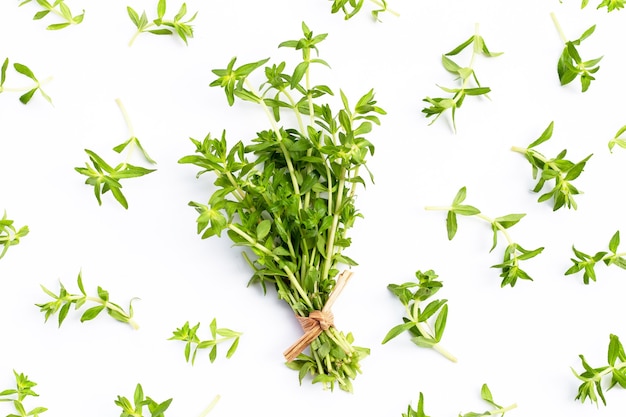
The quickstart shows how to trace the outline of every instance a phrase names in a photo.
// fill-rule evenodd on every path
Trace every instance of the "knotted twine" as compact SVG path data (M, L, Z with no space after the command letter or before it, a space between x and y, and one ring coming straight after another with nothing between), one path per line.
M352 274L352 272L345 270L338 277L335 286L331 292L322 310L316 310L311 312L308 317L295 316L303 329L304 333L299 339L284 352L284 356L287 362L291 362L319 336L323 332L334 326L334 317L331 310L332 306L346 285Z

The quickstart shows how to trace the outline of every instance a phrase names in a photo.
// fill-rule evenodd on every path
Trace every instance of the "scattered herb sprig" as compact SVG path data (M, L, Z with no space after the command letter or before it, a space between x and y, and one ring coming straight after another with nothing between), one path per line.
M493 53L488 49L484 40L479 34L479 24L475 25L475 33L467 40L446 54L442 55L442 65L449 72L455 75L462 85L459 87L451 88L439 86L444 92L451 94L451 97L441 97L435 98L427 97L422 100L426 102L431 106L422 109L422 113L424 113L426 118L435 117L429 124L433 124L441 115L450 109L453 128L456 133L456 122L455 117L457 109L460 108L467 96L483 96L488 98L488 93L492 90L488 87L483 87L480 83L476 75L474 68L474 63L477 55L482 55L488 57L496 57L503 53ZM448 57L457 55L470 46L471 46L472 53L469 65L465 67L461 66ZM474 87L469 86L473 81Z
M618 252L618 248L620 243L619 229L611 238L608 247L610 252L602 251L598 252L594 255L590 255L578 250L573 246L572 248L576 258L570 258L574 265L565 272L565 275L569 275L584 271L583 276L583 280L584 284L589 284L591 280L596 282L596 274L595 267L597 263L602 262L607 266L614 265L626 270L626 252Z
M0 259L2 259L10 247L19 244L21 239L29 233L29 229L27 225L20 227L18 230L14 225L14 220L8 219L6 211L5 210L3 216L0 220L0 247L2 248L0 251Z
M29 411L27 411L23 402L28 397L38 397L38 394L32 389L38 384L28 379L29 378L22 373L18 374L15 370L13 371L16 381L16 387L11 389L7 389L0 392L0 402L12 402L16 412L20 414L8 414L7 417L26 417L28 416L37 417L48 409L44 407L36 407Z
M60 286L59 294L55 294L42 285L40 286L46 294L50 296L53 300L46 303L36 304L45 315L45 321L58 312L58 326L60 327L67 316L72 305L77 310L83 306L87 301L98 304L84 311L80 319L81 322L92 320L105 310L112 317L120 322L127 323L134 329L140 328L133 319L133 310L132 303L136 298L131 299L127 312L117 304L110 301L108 292L98 285L97 290L97 296L88 296L84 288L82 280L82 272L78 272L77 283L80 294L70 294L61 282L59 282Z
M447 211L446 226L449 240L452 240L457 231L457 216L473 216L488 222L491 226L493 233L493 244L490 251L493 251L497 245L498 234L502 234L505 238L507 242L507 246L504 252L503 262L492 266L492 267L501 269L500 277L502 277L501 288L509 284L512 288L516 284L518 279L529 280L533 280L520 266L520 261L531 259L541 253L544 248L542 247L532 250L525 249L513 241L507 230L519 222L526 214L509 214L501 217L491 218L481 213L479 209L470 205L463 204L467 194L466 187L462 187L457 193L451 205L442 207L434 206L427 206L425 210L432 210Z
M197 17L197 11L190 19L184 20L187 13L187 8L186 3L182 4L177 14L171 19L165 19L166 7L166 0L159 0L157 7L157 18L150 22L147 17L145 11L140 15L130 6L127 7L127 11L130 18L137 30L129 42L129 47L133 44L135 39L142 33L151 33L157 35L172 35L176 34L188 45L188 38L193 38L193 29L191 22Z
M7 57L0 68L0 93L7 92L15 92L22 93L18 100L24 104L28 104L38 90L43 98L44 97L49 103L53 103L51 99L43 90L42 85L49 81L51 77L43 81L39 81L30 68L20 63L14 63L13 67L16 72L25 76L34 82L35 84L24 88L10 87L5 87L4 84L6 80L7 71L9 64L9 60Z
M128 209L128 203L126 198L122 191L122 187L121 180L143 176L155 171L156 170L130 164L129 162L133 154L134 150L138 150L146 161L152 164L157 164L147 153L135 135L130 119L121 101L118 98L116 101L122 113L130 132L131 137L126 141L112 148L115 152L120 153L127 149L126 158L124 162L120 163L114 167L106 162L98 155L89 149L85 149L91 163L87 162L85 167L76 167L75 170L79 173L88 177L84 183L93 186L95 195L99 205L102 204L101 196L110 190L114 197L125 209Z
M599 63L603 57L592 59L587 61L583 61L577 49L581 42L591 36L595 30L596 25L591 26L576 40L568 41L554 13L550 14L561 39L565 45L557 65L557 71L561 85L567 85L579 77L582 88L582 92L586 92L590 85L591 81L595 80L594 74L600 69Z
M403 317L403 323L393 327L387 334L382 342L384 344L407 330L412 336L411 341L421 347L432 348L451 361L456 362L457 360L454 356L440 345L447 321L448 307L446 299L430 301L427 305L422 304L440 290L444 284L437 280L438 276L432 269L423 273L419 270L415 273L417 282L408 282L401 284L389 284L387 288L398 298L406 310L407 317ZM430 321L435 323L432 327Z
M554 181L554 186L538 198L538 202L553 200L553 212L562 207L577 209L577 204L573 197L581 193L571 182L579 177L583 171L588 160L592 157L592 153L578 163L565 159L567 153L566 149L562 150L556 157L549 159L533 148L549 140L553 135L554 122L551 122L538 139L537 139L525 148L513 146L510 150L520 153L526 157L532 167L532 173L533 179L539 179L533 190L534 193L539 193L549 181Z
M82 14L74 15L69 7L64 0L54 0L51 2L47 0L35 0L36 3L43 9L34 15L33 20L38 20L42 19L51 13L57 16L63 20L63 22L51 24L46 28L49 30L57 30L65 28L72 25L80 24L83 20L85 11L83 9ZM33 1L31 0L23 0L18 6L22 6Z
M459 413L459 417L470 417L493 416L504 416L506 412L510 411L516 408L516 403L505 407L494 402L492 393L486 383L482 385L481 392L481 398L493 407L493 409L482 412L477 412ZM416 409L412 409L411 405L408 406L407 413L403 413L401 417L429 417L425 414L424 407L424 398L423 393L420 392L418 403Z
M340 11L344 13L345 20L348 20L360 12L366 0L332 0L333 2L331 9L332 14L337 13ZM376 21L380 21L379 15L385 12L391 13L396 16L400 15L388 7L386 0L368 0L375 5L376 9L371 11L371 15Z
M584 403L586 399L596 403L598 407L600 399L605 406L606 402L603 390L603 380L610 376L610 382L607 389L610 389L617 385L626 388L626 355L622 344L617 335L611 334L608 348L607 359L608 364L604 366L596 368L590 366L583 355L579 355L584 371L579 374L572 368L574 375L582 382L578 389L578 393L575 399Z
M292 70L286 70L286 62L264 66L265 82L257 90L248 78L257 69L266 64L267 59L238 66L234 57L224 69L212 70L218 78L209 85L223 88L230 106L238 99L255 103L266 114L271 126L269 130L261 130L248 146L240 141L229 149L224 132L219 140L208 135L203 141L192 139L197 154L184 157L179 162L193 164L203 169L199 174L210 173L216 175L216 190L206 204L190 202L199 214L197 221L198 233L205 238L226 232L235 245L248 247L254 255L252 259L243 252L254 273L249 283L259 283L264 289L269 284L277 290L279 298L287 302L299 319L315 320L321 333L311 341L309 354L299 353L293 361L291 353L286 355L289 367L298 371L300 381L309 374L314 382L331 389L338 385L341 390L352 391L352 381L360 371L360 360L369 353L368 349L353 346L353 336L339 331L333 326L311 317L323 315L336 284L340 267L357 265L355 261L341 252L352 244L347 233L360 215L355 206L356 187L365 183L360 171L366 168L367 157L374 152L374 145L365 138L384 111L376 103L373 90L368 91L352 106L344 92L340 92L342 107L334 113L329 103L320 102L334 94L328 86L311 84L311 68L315 65L329 66L324 60L314 56L327 34L315 35L304 22L302 39L283 41L278 47L292 48L302 54L302 61ZM292 114L295 126L283 127L279 124L283 111Z
M145 396L142 386L138 383L135 389L132 402L126 397L118 396L114 403L123 410L120 417L144 417L144 409L146 406L148 409L149 417L165 417L165 412L169 407L173 399L171 398L160 403L155 401L150 397ZM148 413L145 416L148 417Z
M196 333L201 324L199 323L192 327L186 322L182 327L175 330L172 337L167 340L175 340L182 341L186 343L184 352L186 361L191 363L193 365L199 349L210 349L209 356L211 364L215 361L217 354L217 345L228 341L232 341L230 346L226 354L226 358L230 358L235 352L239 344L240 337L243 333L234 331L230 329L217 327L216 319L211 320L210 327L211 339L207 340L201 340Z
M609 141L608 146L611 153L616 145L622 148L626 149L626 138L620 136L626 132L626 125L620 128L615 135L614 138Z
M600 4L596 8L599 9L603 7L607 7L607 12L612 12L610 11L618 10L624 8L625 4L626 4L626 0L602 0ZM589 3L589 0L582 0L581 7L581 9L585 8Z

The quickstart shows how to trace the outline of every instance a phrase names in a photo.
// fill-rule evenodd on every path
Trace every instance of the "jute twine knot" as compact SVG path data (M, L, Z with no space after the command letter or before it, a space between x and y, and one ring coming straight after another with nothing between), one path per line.
M334 317L331 310L332 306L344 288L352 274L350 271L343 271L338 278L335 286L322 310L316 310L311 312L308 317L295 316L303 329L304 333L297 341L284 352L284 356L287 361L291 362L319 336L322 332L334 327Z

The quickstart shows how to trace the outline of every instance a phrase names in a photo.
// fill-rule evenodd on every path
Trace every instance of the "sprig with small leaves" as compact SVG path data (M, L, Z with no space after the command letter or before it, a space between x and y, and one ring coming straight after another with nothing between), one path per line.
M431 106L422 109L422 113L424 113L426 118L435 117L429 124L433 124L441 115L450 109L453 129L456 133L456 122L455 117L457 109L461 107L464 101L467 96L483 96L487 98L491 89L481 85L476 75L474 68L474 63L477 56L482 55L486 57L495 57L501 55L501 52L496 53L489 50L483 38L479 33L479 24L475 25L475 33L467 40L446 54L442 55L442 65L449 72L455 75L461 84L460 87L451 88L439 86L444 92L451 94L451 97L441 97L435 98L427 97L422 100L426 102ZM448 57L457 55L470 46L471 46L472 53L469 65L465 67L459 65ZM470 86L472 82L475 86Z
M565 45L557 63L557 71L561 86L569 84L578 77L580 77L582 92L586 92L590 85L591 81L595 80L594 74L600 69L599 63L603 57L592 59L587 61L583 61L576 47L580 46L581 42L591 36L596 29L596 25L591 26L576 40L568 41L554 13L550 13L553 21L561 39Z
M555 122L551 122L543 132L540 137L524 148L513 146L510 150L523 154L532 166L532 173L533 179L538 179L537 183L533 189L533 192L538 193L548 184L548 181L554 181L554 186L538 198L538 202L553 200L553 212L562 207L577 209L577 204L573 197L582 193L571 182L578 178L583 171L588 160L592 157L592 153L577 163L564 159L567 153L566 149L562 150L556 157L549 159L533 148L551 139Z
M626 149L626 138L620 136L626 132L626 125L624 125L618 130L613 139L610 140L608 144L609 149L612 154L613 149L616 145L622 148Z
M332 0L333 2L331 9L331 13L337 13L340 11L344 13L345 20L348 20L360 12L366 0ZM368 0L377 8L371 11L371 15L376 21L380 21L379 15L385 12L391 13L392 15L399 16L398 13L389 8L386 0Z
M118 395L114 403L123 410L120 417L144 417L144 412L144 408L147 406L150 417L165 417L165 412L169 407L173 399L171 398L160 403L154 400L150 397L145 396L142 386L138 383L135 389L132 402L127 398ZM145 417L148 417L147 413Z
M607 12L612 12L610 11L618 10L624 8L625 4L626 4L626 0L602 0L600 4L597 6L597 10L603 7L607 7ZM581 7L581 9L583 9L589 4L589 0L582 0Z
M493 234L493 242L490 252L496 248L498 241L498 235L502 234L505 238L507 242L507 246L504 252L503 262L491 267L501 269L500 277L502 277L501 288L509 284L512 288L516 284L518 279L528 280L532 280L528 273L521 269L519 262L530 259L540 254L544 248L542 247L532 250L525 249L517 243L514 242L507 230L519 222L526 215L516 213L494 218L489 217L481 213L479 209L470 205L463 204L467 194L466 187L462 187L457 193L450 206L427 206L426 210L447 211L446 224L448 239L452 240L457 231L457 216L472 216L488 222L491 226Z
M12 402L16 412L20 414L8 414L7 417L37 417L44 412L48 409L44 407L36 407L29 411L27 411L23 402L28 397L38 397L38 394L32 389L38 384L28 379L30 378L22 373L18 374L15 370L13 371L16 381L16 387L11 389L7 389L0 392L0 402Z
M211 320L210 327L211 339L207 340L201 340L196 333L201 324L199 323L192 327L186 322L182 327L175 330L172 337L168 339L182 341L186 343L184 352L186 361L191 363L193 365L199 349L210 349L209 356L211 364L215 361L217 354L217 345L232 340L232 342L226 354L226 358L230 358L235 352L239 344L240 337L243 333L234 331L230 329L217 327L216 319Z
M176 34L188 45L188 38L193 38L193 29L191 22L197 17L197 11L189 20L184 20L187 10L186 2L182 4L177 14L171 19L165 19L166 7L166 0L159 0L157 7L157 18L150 22L147 17L145 11L140 15L130 6L127 7L127 11L130 18L137 30L129 42L129 47L133 44L135 39L142 33L151 33L157 35L172 35Z
M448 307L446 299L430 301L426 306L424 302L440 290L444 284L437 280L438 276L432 269L423 273L419 270L415 273L417 282L408 282L401 284L389 284L387 288L396 296L405 308L407 317L403 317L403 323L393 327L382 340L383 345L400 334L407 331L412 335L411 341L421 347L431 348L438 352L451 361L456 363L457 359L440 345L447 321Z
M6 211L5 210L3 216L0 220L0 259L2 259L10 247L19 244L21 239L29 233L29 229L27 225L20 227L18 230L14 225L14 220L8 219Z
M483 412L477 412L459 413L459 417L470 417L493 416L504 416L506 412L510 411L516 408L516 403L505 407L497 404L493 399L493 396L487 384L483 384L481 388L481 398L494 408ZM429 417L425 414L424 407L424 398L423 393L420 392L417 406L414 410L409 403L407 410L407 413L403 413L401 417Z
M620 243L619 229L611 238L608 247L610 252L600 251L592 255L590 255L578 250L573 246L572 248L576 258L570 258L574 265L565 272L565 275L571 275L583 271L583 280L584 284L589 284L591 280L596 282L596 275L595 268L596 264L603 262L606 266L615 265L626 270L626 252L618 252L618 248Z
M612 388L617 385L626 389L626 355L622 344L616 335L610 333L610 338L607 356L607 365L595 368L590 366L583 354L579 355L584 371L580 374L572 368L573 374L582 382L578 389L578 393L575 399L584 403L586 399L596 403L599 407L599 399L606 406L606 400L604 394L603 381L610 377L610 381L607 390Z
M94 193L99 205L102 205L102 201L101 196L110 190L114 197L125 209L128 209L128 202L122 191L122 184L119 182L123 179L140 177L155 171L156 170L130 164L129 162L135 150L138 150L146 161L151 164L157 164L147 153L135 135L130 119L121 101L118 98L116 101L122 113L130 132L131 137L126 141L114 147L113 150L118 153L127 152L125 161L119 164L114 167L106 162L104 159L89 149L85 149L90 161L85 164L85 167L74 167L77 172L88 177L84 183L94 187Z
M97 305L89 308L82 313L80 320L82 322L92 320L105 310L111 317L120 322L129 324L134 329L140 328L133 319L133 310L132 303L136 298L131 299L127 312L117 304L110 301L108 292L98 285L97 290L97 296L88 296L84 288L82 280L82 272L78 272L77 283L80 293L76 294L69 293L62 283L59 281L60 289L58 295L44 287L46 286L41 285L42 290L54 300L46 303L36 304L45 315L45 321L58 312L58 326L60 327L63 322L66 318L73 304L76 311L88 302L96 303Z
M52 78L49 78L43 81L39 81L30 68L25 65L18 63L14 63L13 67L16 72L25 76L34 82L34 85L31 85L24 88L10 87L6 87L4 86L9 65L9 59L6 57L0 69L0 93L7 92L15 92L22 93L18 100L24 104L28 104L31 100L36 92L39 91L42 97L44 97L49 103L53 103L51 99L43 90L42 85L50 80Z
M82 14L74 15L69 7L64 0L55 0L51 2L47 0L35 0L36 3L43 9L34 15L33 20L40 20L47 16L51 13L57 16L63 20L63 22L51 24L45 29L52 30L57 30L65 28L72 25L80 24L83 20L85 11L83 9ZM31 0L23 0L18 6L22 6L33 1Z

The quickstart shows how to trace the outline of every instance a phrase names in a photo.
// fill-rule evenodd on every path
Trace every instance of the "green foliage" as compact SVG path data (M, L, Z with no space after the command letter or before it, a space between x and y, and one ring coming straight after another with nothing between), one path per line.
M177 340L185 342L185 358L188 363L191 359L192 366L194 364L197 352L201 349L210 349L209 356L211 364L215 361L217 354L217 345L226 341L233 340L227 352L226 357L229 358L234 354L239 344L239 340L242 333L225 328L217 328L215 317L210 324L211 339L207 340L200 340L196 333L200 326L200 322L191 328L188 321L182 327L175 330L172 337L167 340Z
M29 233L29 229L28 226L23 226L17 230L14 224L14 220L8 219L7 215L5 210L3 216L0 220L0 259L2 259L10 247L19 244L21 239Z
M597 6L597 10L603 7L607 7L607 12L612 12L610 11L618 10L624 8L624 6L626 2L626 0L602 0L600 4ZM585 8L588 4L590 0L582 0L581 9Z
M626 133L626 125L620 128L615 135L614 138L609 141L608 146L611 153L612 151L615 146L616 145L622 148L626 148L626 138L622 138L621 136L625 131Z
M79 321L83 322L91 320L98 316L102 311L106 311L110 316L119 321L130 325L135 329L139 328L133 319L133 310L132 303L136 298L131 299L129 305L128 312L117 304L110 301L108 292L98 285L97 290L97 296L88 296L84 288L82 280L82 273L79 271L77 282L80 294L75 294L69 293L61 282L59 282L60 286L59 294L55 294L42 285L40 286L46 294L50 296L53 300L46 303L36 304L45 315L45 321L58 312L58 326L60 327L67 316L72 305L76 311L88 302L96 303L97 305L84 310Z
M144 408L147 406L150 417L165 417L165 412L169 407L172 401L171 398L160 403L156 402L151 398L145 396L141 384L138 383L133 396L133 403L127 398L118 395L114 403L123 410L119 417L144 417L144 412ZM148 417L148 413L145 416Z
M24 104L28 104L37 91L50 103L52 103L51 99L44 91L42 87L43 82L40 82L29 67L19 63L14 63L13 67L16 72L28 78L34 82L34 85L30 86L25 89L17 88L10 88L4 86L6 80L7 72L9 65L9 60L7 57L0 68L0 93L7 92L18 92L22 93L18 100Z
M442 282L437 280L438 276L432 269L423 273L417 270L416 275L417 282L408 282L401 284L389 284L387 288L396 296L405 308L408 317L403 317L403 323L392 328L382 341L383 345L398 335L407 331L412 335L412 342L421 347L433 348L451 361L456 362L456 358L449 353L439 345L446 326L448 311L447 300L432 300L426 306L422 308L424 302L431 297L443 286Z
M531 259L541 253L544 248L542 247L532 250L525 249L513 241L507 230L519 222L526 214L510 214L495 218L486 217L481 211L474 206L462 204L466 197L467 192L464 186L457 193L451 205L444 207L426 207L427 210L434 210L447 211L446 226L449 240L452 240L456 233L458 225L457 216L473 216L482 219L490 224L493 234L491 251L496 248L498 241L498 235L502 234L507 241L507 246L504 253L503 262L492 266L501 270L500 278L502 277L501 287L508 285L514 287L518 279L529 280L533 280L520 266L520 261Z
M333 2L331 9L332 14L340 12L339 11L343 12L345 20L348 20L360 12L366 0L332 0ZM399 14L388 8L387 1L385 0L370 0L377 8L371 11L371 15L376 21L380 21L379 15L385 12L388 12L397 16Z
M282 42L279 47L295 49L303 58L291 71L285 62L264 66L265 80L257 90L247 78L267 63L268 59L237 66L234 57L224 69L212 70L217 77L210 85L223 88L229 105L236 101L253 102L268 116L270 129L259 131L249 145L240 140L231 147L227 144L225 131L219 139L209 135L203 140L191 139L197 154L183 157L179 162L200 167L199 175L209 173L215 176L215 190L206 204L191 202L191 206L198 212L197 229L202 238L218 236L225 232L235 245L247 247L250 251L244 254L254 272L249 283L275 287L279 298L287 302L298 316L307 317L311 312L322 309L335 285L340 265L354 266L356 262L341 252L352 244L347 232L361 215L355 207L356 188L365 183L360 170L365 169L368 156L374 153L374 145L365 138L384 111L376 103L373 90L368 91L352 107L344 93L340 90L341 108L335 112L326 101L334 93L328 86L311 84L311 69L329 65L317 56L319 43L326 38L326 34L316 35L303 23L301 39ZM352 346L353 338L331 327L320 335L310 346L310 356L304 353L287 365L299 372L300 381L308 375L331 390L337 384L342 390L352 391L351 381L360 371L359 361L369 350ZM283 119L292 122L294 126L280 126Z
M574 246L572 248L576 258L570 258L574 265L565 272L565 275L571 275L583 271L583 280L584 284L589 284L591 280L596 281L596 274L595 267L597 263L602 262L607 266L614 265L626 270L626 252L618 252L618 247L620 243L619 229L611 238L608 246L610 252L602 251L598 252L594 255L590 255L578 250Z
M51 2L47 0L35 0L36 3L43 9L34 15L33 20L40 20L47 16L51 13L62 19L62 22L51 24L46 28L49 30L57 30L65 28L71 25L80 24L84 18L84 9L80 15L73 15L70 8L66 5L65 0L55 0ZM18 5L21 6L30 2L33 0L24 0Z
M533 179L539 179L532 192L539 193L548 183L553 181L554 186L539 197L538 202L553 200L553 212L562 207L577 209L577 205L573 197L581 193L571 182L576 179L581 175L588 160L592 157L592 153L577 163L565 159L568 150L562 150L556 157L549 159L534 149L538 145L547 141L552 137L554 124L552 121L537 140L533 142L526 148L512 147L513 151L523 154L532 166L532 173Z
M607 359L607 365L595 368L590 366L583 355L579 355L584 371L579 374L572 367L572 372L581 382L575 399L584 403L586 399L596 403L599 407L599 399L606 406L606 400L604 395L602 382L610 377L610 381L607 390L612 388L617 385L626 389L626 355L622 344L617 335L611 334L608 348Z
M478 26L477 24L475 34L452 50L442 56L442 64L445 69L457 77L456 79L461 83L461 87L451 88L439 86L444 92L451 94L451 96L434 98L427 97L422 100L426 102L431 106L423 108L421 113L425 113L425 118L434 117L430 124L434 123L438 118L448 110L450 110L454 130L456 133L456 124L455 117L457 109L460 108L467 96L483 96L488 98L488 93L492 90L488 87L483 87L480 83L477 77L473 66L476 56L481 55L488 57L496 57L503 53L493 53L488 49L484 40L478 33ZM448 57L457 55L470 46L471 46L472 54L469 65L465 67L459 65ZM476 86L470 87L471 82Z
M37 417L43 412L47 411L47 408L41 407L36 407L29 411L25 408L24 401L28 396L37 397L38 395L32 388L38 385L34 382L29 380L27 376L22 373L19 374L15 371L13 371L16 381L16 387L11 389L6 389L0 392L0 402L12 402L17 414L12 413L7 415L6 417Z
M193 28L190 23L197 17L197 11L191 18L184 20L187 13L187 6L184 2L175 16L171 19L165 19L166 7L166 0L159 0L157 7L157 17L150 22L147 17L145 11L140 15L130 6L127 7L127 11L130 18L137 30L129 42L130 47L138 35L142 33L151 33L157 35L177 35L188 45L188 38L193 38Z

